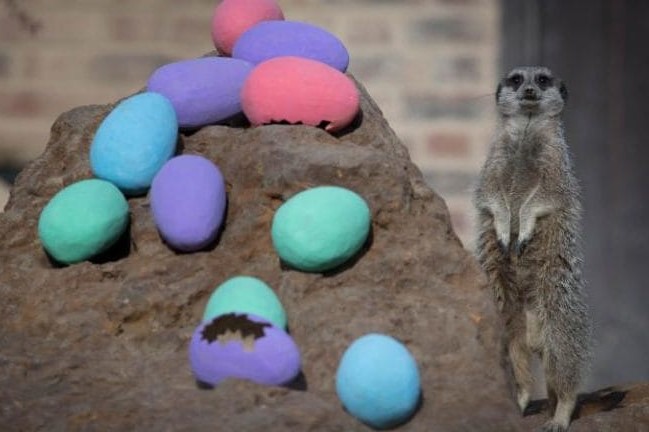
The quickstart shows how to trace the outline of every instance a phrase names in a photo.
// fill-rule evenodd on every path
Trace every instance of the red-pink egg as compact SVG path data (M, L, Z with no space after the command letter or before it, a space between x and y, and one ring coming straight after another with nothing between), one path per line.
M243 111L253 125L276 123L303 124L323 127L330 132L338 131L351 123L359 111L359 93L354 82L344 74L336 69L318 61L296 57L278 57L259 64L249 75L242 88L241 97Z
M234 45L240 36L247 30L259 22L271 20L284 20L283 11L275 0L224 0L215 8L212 20L212 39L217 50L224 55L230 56Z

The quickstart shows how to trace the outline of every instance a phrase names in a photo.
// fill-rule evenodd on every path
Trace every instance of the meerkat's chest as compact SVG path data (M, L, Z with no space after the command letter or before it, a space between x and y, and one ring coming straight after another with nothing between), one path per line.
M522 200L526 198L532 190L538 187L541 180L541 172L538 160L535 160L531 155L523 154L516 154L508 159L501 173L501 182L503 195L507 197L510 205L510 209L517 212Z

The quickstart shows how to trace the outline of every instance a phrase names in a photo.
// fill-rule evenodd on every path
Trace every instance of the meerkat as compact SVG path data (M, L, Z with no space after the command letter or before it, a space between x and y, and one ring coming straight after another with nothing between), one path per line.
M581 270L582 257L579 242L579 229L581 209L578 185L563 132L561 116L568 95L565 85L545 67L520 67L509 72L498 85L496 99L500 122L473 196L478 218L477 256L492 288L504 326L504 349L514 380L517 402L523 414L529 404L534 382L531 364L534 355L540 356L546 381L551 418L541 429L545 432L567 431L576 404L577 392L590 358L591 325L584 297Z

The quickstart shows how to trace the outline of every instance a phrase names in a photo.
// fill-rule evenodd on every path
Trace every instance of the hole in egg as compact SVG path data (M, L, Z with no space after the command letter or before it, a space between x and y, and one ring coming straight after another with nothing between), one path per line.
M201 334L203 340L212 343L216 341L222 344L232 341L238 341L242 342L246 350L253 350L255 341L265 336L264 328L271 327L271 324L263 322L256 322L249 319L245 314L230 313L218 316L205 326Z
M328 130L332 122L331 121L323 120L316 126L323 129Z
M283 120L271 120L267 123L263 124L270 125L304 125L305 123L301 121L293 122L291 122L285 119L281 119ZM320 129L328 130L328 129L332 122L327 120L322 120L314 127L322 128Z
M296 122L291 122L285 119L281 120L271 120L268 122L263 124L268 125L303 125L304 123L300 121Z

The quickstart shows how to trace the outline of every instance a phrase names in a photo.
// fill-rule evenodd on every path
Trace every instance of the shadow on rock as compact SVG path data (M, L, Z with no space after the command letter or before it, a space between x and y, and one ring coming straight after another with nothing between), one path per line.
M578 406L574 416L577 418L587 416L599 412L606 412L621 408L624 406L623 402L629 390L624 390L617 387L608 387L591 393L581 394L578 397Z
M614 387L609 387L590 393L579 394L577 402L577 406L573 414L573 420L595 414L601 412L611 411L623 407L622 402L626 398L627 391ZM522 416L531 416L539 414L543 412L549 412L550 408L548 399L538 399L530 402Z

